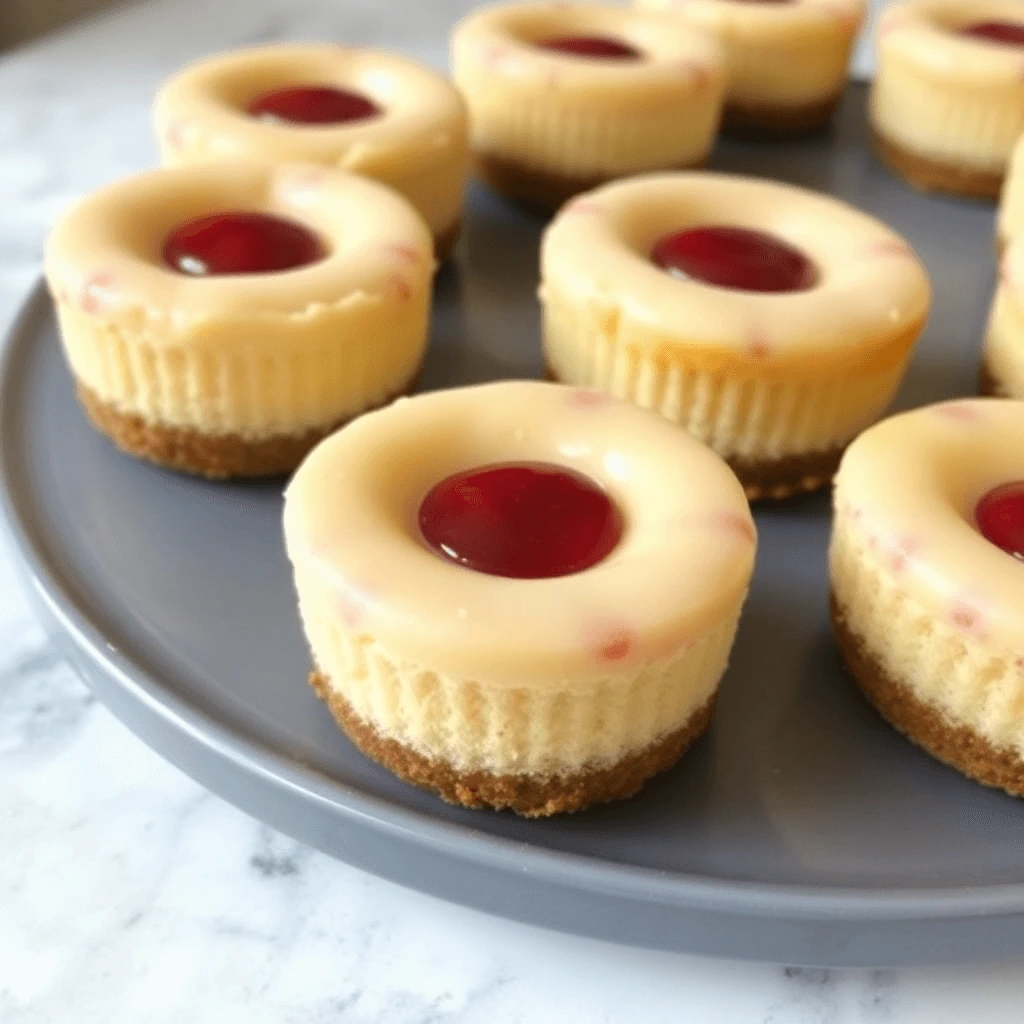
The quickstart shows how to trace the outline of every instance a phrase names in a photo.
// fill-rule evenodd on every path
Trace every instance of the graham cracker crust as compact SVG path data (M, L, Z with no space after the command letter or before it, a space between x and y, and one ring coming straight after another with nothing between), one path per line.
M254 441L233 434L211 435L195 430L150 422L135 414L125 413L105 402L83 383L75 381L78 398L93 426L108 437L122 451L166 468L214 479L268 477L291 472L318 442L348 422L352 416L321 429L311 430L299 435L285 435ZM415 385L415 378L410 384L385 401L384 406L401 394L409 394Z
M825 451L786 456L775 459L749 459L735 456L725 459L744 486L748 500L771 499L780 499L817 490L831 483L845 450L845 445L830 448Z
M451 228L439 234L434 236L434 249L435 259L439 267L450 257L461 234L461 219L458 219Z
M533 210L547 212L555 210L576 195L604 184L619 176L608 175L591 178L578 178L541 170L493 156L478 155L475 162L478 176L495 190ZM702 168L706 165L706 157L691 164L681 165L663 170L686 170Z
M910 152L888 139L872 126L872 136L876 152L883 163L914 187L925 192L935 191L968 198L997 200L1000 195L1004 177L1003 173L988 172L945 163Z
M887 722L911 741L934 757L972 779L985 785L1001 789L1014 796L1024 796L1024 762L1016 752L997 748L969 727L952 723L936 709L922 701L901 681L891 676L862 640L849 629L843 611L833 594L831 600L831 616L836 640L847 667L864 694Z
M309 677L312 688L327 705L341 729L364 755L382 765L402 780L429 791L449 803L473 809L509 809L525 817L533 818L578 811L593 804L632 797L651 776L670 768L709 727L715 704L714 696L679 729L645 749L611 766L588 770L574 775L539 776L524 774L498 775L483 771L462 773L446 762L429 758L394 740L382 736L353 710L348 700L333 690L324 674L314 671Z
M842 97L842 89L832 96L811 103L789 106L781 106L766 104L727 103L724 110L722 126L722 134L741 141L772 141L785 138L797 138L820 131L829 124Z

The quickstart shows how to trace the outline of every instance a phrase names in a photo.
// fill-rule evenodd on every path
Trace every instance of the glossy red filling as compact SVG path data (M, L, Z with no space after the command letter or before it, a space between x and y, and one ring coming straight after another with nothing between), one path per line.
M617 507L597 483L586 476L562 466L546 463L512 463L487 466L450 476L433 487L420 506L418 520L422 536L434 551L473 570L493 575L521 579L551 578L577 573L602 561L620 543L624 521Z
M666 235L658 241L651 252L651 260L661 268L685 279L694 280L724 288L762 292L790 292L812 288L817 279L816 266L800 250L767 233L735 227L712 226L693 229Z
M990 491L980 500L975 511L975 521L980 532L992 543L1014 557L1024 560L1024 480L1005 484Z
M268 273L293 269L316 262L327 254L318 236L299 223L262 213L228 212L197 219L179 226L166 239L163 250L163 257L167 265L180 273L197 276Z
M301 86L277 90L258 97L248 107L248 114L264 120L294 124L317 125L334 125L367 119L378 115L383 111L376 103L363 95L349 90L323 86Z
M1011 22L991 20L979 22L968 25L959 30L960 34L974 38L986 40L1019 47L1024 45L1024 24Z
M605 59L640 60L643 55L640 50L620 40L601 36L562 36L538 40L534 45L544 49L553 50L581 57Z

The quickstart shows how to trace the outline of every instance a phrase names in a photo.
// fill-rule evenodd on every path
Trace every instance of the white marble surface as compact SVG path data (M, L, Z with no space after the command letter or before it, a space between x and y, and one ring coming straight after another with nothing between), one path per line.
M844 972L726 963L623 948L508 923L405 891L329 859L264 827L203 790L147 749L96 702L55 654L24 605L5 550L0 545L0 1021L4 1024L190 1024L356 1022L463 1024L652 1021L784 1024L954 1024L966 1019L998 1024L1020 1021L1023 961L980 968ZM153 161L146 109L153 86L164 73L206 49L281 37L384 40L441 64L445 30L465 0L409 1L398 16L367 0L175 0L157 0L0 58L0 323L4 323L38 272L42 240L53 216L79 192Z

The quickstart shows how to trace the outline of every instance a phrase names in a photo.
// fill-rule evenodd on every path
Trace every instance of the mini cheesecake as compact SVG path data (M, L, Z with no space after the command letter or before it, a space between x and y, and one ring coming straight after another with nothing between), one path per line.
M878 154L888 166L917 188L979 198L998 199L1011 154L1024 129L1024 4L1021 0L908 0L887 10L877 28L877 68L868 104Z
M464 102L454 86L429 68L393 53L328 44L279 44L218 55L193 64L170 79L159 89L154 106L155 129L165 167L231 158L252 158L270 161L316 163L374 178L400 191L422 215L432 233L439 262L448 256L458 235L465 184L469 169L468 119Z
M317 446L298 470L285 493L284 530L303 622L315 665L312 684L353 744L401 778L466 807L508 808L527 816L545 816L631 795L651 776L668 768L707 729L753 568L756 534L741 486L721 458L656 416L591 391L521 380L419 395L363 417Z
M847 82L851 54L866 15L866 0L635 0L641 8L670 11L686 23L712 32L721 40L727 56L729 82L723 124L724 132L739 137L768 138L803 135L820 129L829 123Z
M479 175L491 186L514 199L554 209L574 194L606 181L642 171L703 165L713 145L721 117L726 75L722 49L712 36L665 14L579 4L518 4L481 9L459 24L452 35L452 73L469 106L473 150Z
M82 403L92 423L125 451L168 467L211 477L271 475L290 471L320 438L356 415L412 389L426 346L434 260L430 234L417 212L396 192L368 179L312 165L223 161L199 166L147 172L111 185L83 199L56 225L47 244L45 272L56 306L64 349Z
M558 381L602 390L658 412L713 448L734 468L751 498L782 497L823 486L831 479L846 443L883 413L898 387L929 310L931 293L926 271L906 242L882 223L830 197L774 182L708 172L635 177L585 194L567 205L545 232L541 256L543 343L549 374Z
M896 416L869 429L849 447L836 479L834 521L830 557L834 628L847 665L863 692L894 727L929 753L979 782L1024 796L1024 460L1019 441L1024 431L1024 403L995 399L971 399L939 404Z

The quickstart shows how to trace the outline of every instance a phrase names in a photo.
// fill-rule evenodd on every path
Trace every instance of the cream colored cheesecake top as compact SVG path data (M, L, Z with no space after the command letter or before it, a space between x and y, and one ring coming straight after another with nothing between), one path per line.
M430 289L434 264L432 239L422 219L403 197L373 180L315 165L235 161L145 172L102 189L81 200L54 228L47 243L45 262L50 289L59 299L117 327L119 323L157 345L197 344L216 331L218 344L248 346L252 339L246 323L254 317L310 318L326 308L371 302L402 304ZM162 250L169 233L192 220L227 212L267 213L299 223L318 236L327 253L322 260L291 270L271 273L192 276L172 269L163 261Z
M362 417L320 444L307 458L286 490L284 536L305 606L305 617L334 616L346 629L380 642L392 654L457 678L536 687L558 687L640 669L646 662L667 658L699 640L734 611L749 585L757 537L741 484L717 455L656 415L592 391L520 380L419 395ZM602 561L580 573L549 579L512 579L473 571L433 552L419 533L418 510L429 490L452 474L495 463L548 462L583 473L599 484L620 509L626 524L620 544Z
M1024 51L1019 47L958 34L961 28L987 21L1009 21L1024 25L1024 0L908 0L887 10L878 24L877 42L884 58L911 61L916 67L928 69L948 82L962 81L965 85L1018 83L1024 98Z
M912 343L930 306L930 283L925 269L905 240L879 221L834 198L788 185L759 179L701 172L677 172L636 177L599 188L567 204L547 230L542 243L542 287L557 279L559 293L578 294L577 306L592 306L599 323L601 311L613 316L616 309L629 310L629 322L642 322L647 329L634 340L644 347L685 343L691 352L704 347L709 354L756 360L765 368L826 361L840 352L858 350L868 365L876 352L890 359L893 340L905 337ZM817 267L817 283L803 291L768 293L722 288L665 272L648 257L661 237L701 226L737 227L769 233L802 251Z
M168 149L190 148L197 135L211 157L259 156L269 154L282 161L311 161L377 177L407 165L416 166L432 152L442 159L458 158L467 148L467 114L460 93L444 77L410 59L392 53L324 44L306 45L282 44L227 53L196 63L169 80L157 94L154 111L157 129ZM379 115L335 125L310 125L267 121L247 114L249 103L276 90L304 86L328 86L355 91L378 105Z
M902 589L938 617L978 641L989 642L1020 657L1024 655L1024 564L987 540L975 526L975 510L979 500L996 487L1024 479L1024 403L1001 399L967 399L930 406L892 417L866 430L847 450L836 479L835 510L845 529L859 536L898 580Z
M491 6L471 14L456 27L452 37L452 59L456 81L462 90L475 96L477 90L500 90L504 79L514 79L519 93L530 84L536 88L539 102L552 91L612 107L639 88L649 102L662 93L675 100L682 80L690 79L696 93L719 96L724 86L725 72L723 50L713 36L662 13L567 3ZM599 36L621 42L640 52L639 59L588 59L535 45L544 40L567 36Z

